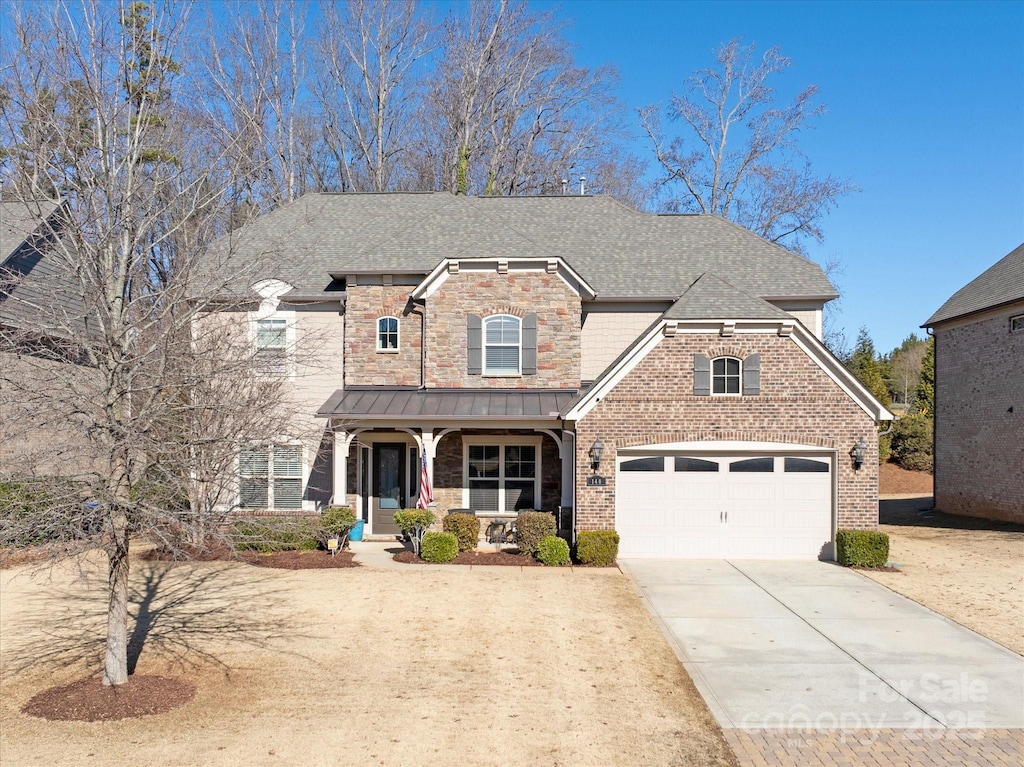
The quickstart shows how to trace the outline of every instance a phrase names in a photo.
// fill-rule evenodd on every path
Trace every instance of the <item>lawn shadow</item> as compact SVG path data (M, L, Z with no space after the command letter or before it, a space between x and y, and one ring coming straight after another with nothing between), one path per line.
M133 674L144 652L172 671L218 666L226 675L233 669L222 656L243 649L273 649L276 653L290 654L287 641L308 636L301 633L305 627L280 607L287 602L286 590L269 579L255 579L237 568L220 564L133 561L129 598L128 672ZM62 586L52 586L31 597L29 616L13 621L9 629L17 638L4 656L7 672L18 672L42 665L80 666L92 670L102 662L106 627L106 584L92 578L87 585L77 580Z
M879 500L879 524L932 529L975 530L1002 532L1024 532L1024 524L1014 523L959 515L949 514L933 508L934 504L933 495L924 495L917 497Z

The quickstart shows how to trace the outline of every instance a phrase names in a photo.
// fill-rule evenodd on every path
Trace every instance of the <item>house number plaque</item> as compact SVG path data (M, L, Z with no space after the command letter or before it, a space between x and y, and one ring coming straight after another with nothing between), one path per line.
M607 486L607 479L602 476L595 475L586 478L586 487L603 487Z

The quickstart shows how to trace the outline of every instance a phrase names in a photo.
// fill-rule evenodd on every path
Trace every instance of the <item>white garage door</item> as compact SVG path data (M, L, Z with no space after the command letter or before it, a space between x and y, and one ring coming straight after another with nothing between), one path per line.
M831 558L832 520L832 460L830 455L792 455L708 454L680 455L648 454L619 456L616 483L616 528L620 534L620 556L627 558L747 558L804 559Z

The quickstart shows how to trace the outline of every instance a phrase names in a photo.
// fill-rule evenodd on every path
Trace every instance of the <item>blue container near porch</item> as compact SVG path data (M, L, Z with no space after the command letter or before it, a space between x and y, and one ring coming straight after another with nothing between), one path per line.
M350 532L349 539L351 541L362 541L363 538L364 524L363 520L357 520Z

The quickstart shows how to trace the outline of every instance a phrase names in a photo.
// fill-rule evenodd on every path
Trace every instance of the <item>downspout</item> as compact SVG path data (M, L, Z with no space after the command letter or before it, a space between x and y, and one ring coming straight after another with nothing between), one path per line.
M933 362L934 366L934 389L933 398L936 405L935 410L932 414L933 430L933 502L931 508L926 511L933 512L937 510L937 496L936 489L938 485L937 481L938 475L937 448L937 404L939 401L939 391L938 360L939 352L937 338L931 326L925 328L927 335L933 339L934 347L934 358Z

